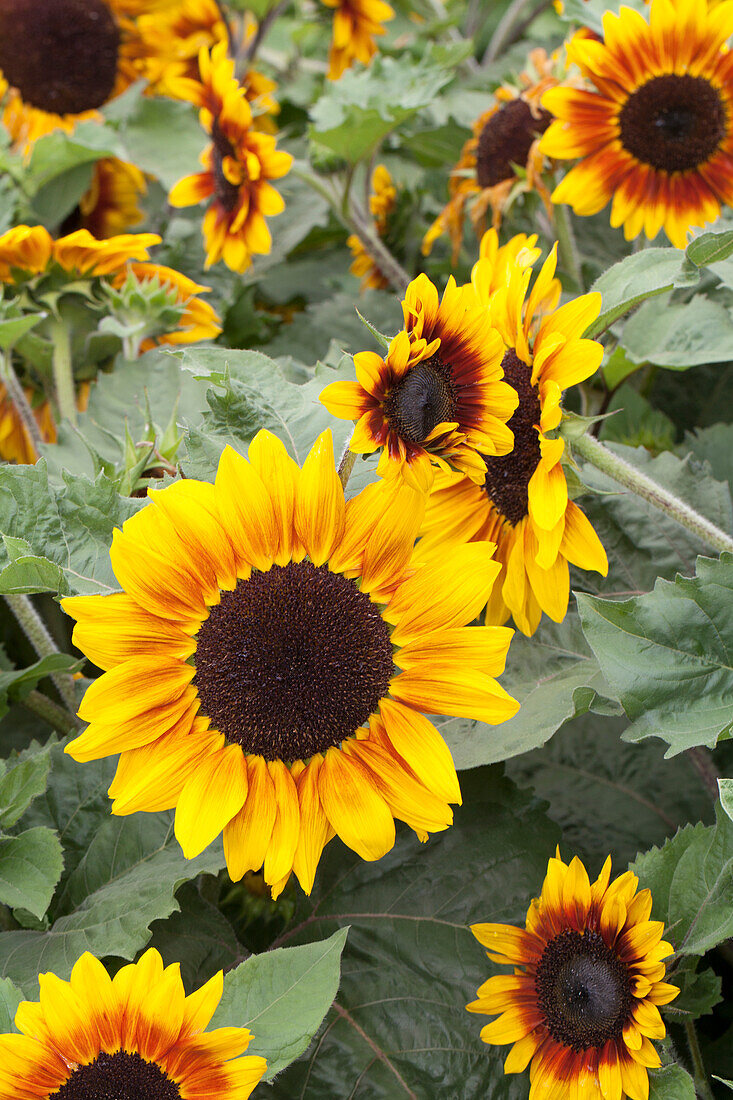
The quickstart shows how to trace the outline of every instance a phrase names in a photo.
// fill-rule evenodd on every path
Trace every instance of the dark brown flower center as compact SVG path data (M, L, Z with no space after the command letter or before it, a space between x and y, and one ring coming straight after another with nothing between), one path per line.
M20 91L24 101L37 108L62 115L76 114L102 106L110 97L116 82L120 33L109 7L103 0L0 0L0 67L7 81Z
M349 579L306 561L254 572L249 580L239 580L235 591L223 593L220 604L212 608L197 637L195 685L201 699L202 712L210 717L213 726L246 752L288 762L309 757L341 742L364 724L386 694L393 671L392 652L389 630L376 605Z
M120 1051L111 1054L101 1053L91 1063L78 1067L64 1085L50 1096L48 1100L144 1100L180 1100L181 1094L178 1086L157 1064L144 1060L139 1054Z
M620 112L619 121L622 144L627 151L643 163L666 172L694 170L704 163L715 153L726 133L726 111L720 94L705 78L686 75L669 74L653 78L632 93Z
M484 457L487 470L484 487L488 496L499 512L503 514L512 526L516 526L528 513L528 484L538 465L541 455L536 425L540 422L541 407L537 389L531 383L531 367L519 359L513 350L509 348L502 359L505 381L518 392L519 404L508 424L514 435L514 449L510 454L502 457Z
M545 1018L545 1023L555 1041L578 1052L593 1048L601 1048L610 1040L620 1038L633 1004L629 974L626 966L608 947L599 932L587 930L582 934L574 930L565 930L548 943L537 967L535 982L538 1005Z
M240 189L228 179L224 173L223 164L225 158L234 156L234 151L230 142L221 130L217 119L215 118L212 129L213 149L212 154L214 183L217 201L227 213L231 213L237 206L240 196Z
M504 104L492 115L483 128L479 137L477 153L477 180L481 188L490 187L514 176L515 172L513 165L525 166L533 142L547 129L552 117L546 110L539 108L539 118L533 114L529 105L520 97Z
M443 363L437 354L411 368L388 393L384 401L384 412L392 429L397 432L402 439L415 444L423 443L427 437L439 423L454 421L457 402L455 385L450 367Z

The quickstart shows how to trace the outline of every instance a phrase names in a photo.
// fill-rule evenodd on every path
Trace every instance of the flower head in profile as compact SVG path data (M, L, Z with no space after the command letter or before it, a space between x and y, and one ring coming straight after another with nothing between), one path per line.
M658 1007L675 999L680 989L665 982L666 959L674 950L663 938L664 922L650 920L652 899L649 889L637 892L638 878L628 871L610 883L611 861L609 856L597 880L591 883L583 863L576 857L566 866L558 855L550 861L540 897L531 901L524 929L501 924L474 924L472 930L492 961L513 967L513 973L489 978L478 990L478 999L466 1006L470 1012L499 1016L480 1031L485 1044L514 1044L504 1063L505 1073L521 1073L530 1065L530 1100L546 1097L584 1096L591 1100L647 1100L649 1092L648 1070L662 1064L652 1041L665 1037L665 1028Z
M487 311L477 302L470 287L458 287L451 276L441 301L434 284L423 274L409 284L403 304L405 328L394 337L384 358L373 352L361 352L354 356L357 382L332 382L319 397L332 415L358 421L349 447L356 453L372 453L383 447L377 470L381 477L402 477L417 489L426 490L432 485L436 465L447 474L454 468L481 482L483 478L483 455L503 455L512 450L513 436L506 424L517 406L517 395L502 379L502 342L497 332L492 329Z
M133 13L127 0L0 0L0 80L6 95L1 117L14 142L26 148L45 134L57 129L72 130L77 121L100 117L99 109L120 94L139 77L137 16L157 8L157 0L138 0Z
M68 983L52 973L40 974L40 1000L21 1002L14 1018L18 1033L0 1035L0 1100L84 1100L113 1097L125 1100L247 1100L267 1069L263 1057L244 1055L253 1035L247 1028L229 1027L205 1031L223 995L223 975L220 971L202 987L186 997L178 963L165 967L157 950L149 948L136 963L124 966L111 979L101 962L87 952L75 963Z
M488 544L458 547L415 568L409 564L425 498L402 484L374 483L347 503L334 464L330 431L319 437L301 470L277 438L261 430L250 445L247 460L228 447L222 455L214 485L186 479L151 494L151 502L115 532L110 558L123 593L65 599L62 607L77 620L74 643L105 672L86 692L79 713L89 727L66 748L78 762L121 753L111 792L114 814L175 808L175 833L187 858L197 855L222 832L227 866L233 880L264 866L264 878L277 896L292 872L309 893L323 848L335 834L364 859L377 860L394 846L396 817L407 822L421 838L452 823L450 804L461 797L449 749L425 714L456 714L499 723L519 709L493 677L503 671L511 630L467 626L486 601L498 569Z
M372 193L369 200L370 210L378 236L383 238L388 236L390 218L395 210L397 191L387 167L381 164L376 166L372 176ZM362 291L368 289L386 289L389 285L389 280L385 277L377 264L364 246L359 236L352 234L346 240L354 259L349 270L362 280Z
M449 201L424 236L422 254L429 255L436 240L447 232L452 243L453 263L457 262L463 237L464 221L467 208L474 228L479 235L483 231L487 210L491 209L494 228L499 228L504 213L514 196L535 189L549 208L551 198L541 176L546 162L539 150L539 139L551 121L551 115L540 104L542 93L558 84L553 62L541 48L530 52L528 70L520 74L520 87L500 86L494 94L495 103L478 117L473 125L473 135L465 144L449 180Z
M332 42L329 53L328 79L337 80L357 61L368 66L377 51L375 38L386 33L383 24L394 18L394 11L385 0L323 0L324 4L334 10Z
M486 622L505 622L511 613L518 628L528 635L536 630L543 611L558 623L566 615L569 597L569 563L606 574L608 566L605 550L581 509L569 497L561 461L565 442L550 435L562 421L561 399L563 390L595 373L602 357L602 345L581 336L600 309L600 293L587 294L556 308L561 286L554 276L556 257L554 248L529 289L533 266L540 256L535 237L517 236L500 249L496 232L490 229L482 242L482 256L472 270L475 294L503 339L503 373L519 400L509 424L514 436L514 450L505 456L482 455L483 477L471 478L439 470L429 498L420 546L429 551L450 540L494 540L503 570L486 611Z
M234 62L226 56L226 43L219 43L210 52L202 48L199 56L200 82L181 77L172 83L178 95L200 106L200 122L213 141L200 157L205 170L179 181L170 193L169 202L182 208L210 199L203 223L203 233L207 251L206 267L222 260L232 271L241 272L251 265L253 255L270 253L272 240L265 217L281 213L285 205L281 196L269 181L283 177L290 169L293 157L277 149L274 136L254 130L252 111L243 87L234 76Z
M663 228L674 246L685 248L688 229L715 220L723 205L733 205L733 55L727 47L733 25L733 2L727 0L714 6L706 0L653 0L646 14L627 7L603 15L604 40L577 33L568 45L568 62L576 64L590 85L584 89L560 87L546 92L541 103L555 118L541 141L542 152L556 159L580 159L555 188L552 202L569 204L578 215L593 215L611 202L611 226L622 226L627 241L643 232L651 239Z
M101 239L117 235L139 224L145 218L139 206L139 200L146 190L145 175L134 165L115 158L102 158L93 165L92 180L88 191L83 195L74 211L64 220L62 228L67 231L74 229L86 229L94 238Z

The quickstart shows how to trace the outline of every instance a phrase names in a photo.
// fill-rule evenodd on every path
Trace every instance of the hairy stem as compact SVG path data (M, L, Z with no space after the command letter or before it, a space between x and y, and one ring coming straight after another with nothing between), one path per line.
M53 371L58 411L60 421L66 419L73 425L77 425L77 415L71 346L71 335L68 327L63 320L53 320L52 327L53 353Z
M686 755L691 765L698 775L706 789L714 801L718 801L719 793L718 781L720 775L712 757L712 753L704 746L697 746L687 750Z
M558 241L558 248L560 263L564 270L569 273L576 285L578 292L584 292L584 286L581 263L570 216L569 208L563 204L559 204L554 207L554 226Z
M700 1100L715 1100L704 1065L695 1026L693 1020L687 1020L684 1025L692 1061L696 1093Z
M12 352L9 350L4 353L0 353L0 363L1 377L11 401L33 446L37 459L43 440L40 430L24 391L15 373L12 363Z
M276 20L289 6L291 0L282 0L268 11L259 22L256 33L248 44L243 53L243 61L248 64L251 64L257 53L262 42L268 33L271 26Z
M586 433L572 443L573 450L594 466L662 511L717 551L733 553L733 538L688 505L648 477Z
M523 14L526 8L533 4L536 0L512 0L496 28L482 59L482 65L490 64L499 56L511 39L513 28Z
M39 658L57 654L59 651L45 624L28 596L16 594L7 594L4 598L22 630L30 642ZM51 678L66 706L73 715L76 711L77 706L73 680L69 673L54 673Z
M55 730L64 736L77 731L82 728L82 723L73 715L55 703L44 694L37 690L33 690L21 700L22 705L27 709L43 720Z

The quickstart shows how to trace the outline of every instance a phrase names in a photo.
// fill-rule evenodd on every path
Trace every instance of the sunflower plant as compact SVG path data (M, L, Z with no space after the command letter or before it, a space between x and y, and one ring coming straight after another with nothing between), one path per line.
M733 1086L733 720L733 0L559 0L551 6L364 0L0 0L0 1100L206 1100L449 1097L506 1100L724 1100Z

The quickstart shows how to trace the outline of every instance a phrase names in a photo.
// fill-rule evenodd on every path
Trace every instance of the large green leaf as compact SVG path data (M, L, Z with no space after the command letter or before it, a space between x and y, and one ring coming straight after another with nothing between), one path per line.
M247 1026L254 1034L248 1053L267 1057L266 1079L270 1080L306 1050L332 1004L339 987L341 958L348 930L343 928L324 940L296 947L276 949L250 958L226 975L222 999L212 1020L212 1027Z
M684 270L680 252L672 248L653 248L632 254L613 266L594 283L591 289L602 293L602 308L599 317L588 328L585 336L592 337L604 332L618 318L647 299L663 293L675 287L694 285L698 280L699 274L695 268Z
M695 1100L696 1094L693 1080L687 1071L678 1065L667 1065L656 1071L650 1071L650 1083L649 1100Z
M228 971L240 959L242 950L230 923L217 907L203 896L195 882L185 882L176 893L177 910L164 919L155 922L151 927L152 934L147 946L156 948L161 954L165 964L180 963L184 985L190 993L220 970Z
M55 887L61 876L63 865L61 845L55 833L48 828L39 827L24 831L15 837L0 836L0 903L19 909L25 909L40 919L48 909Z
M23 998L21 992L13 984L9 979L0 979L0 1035L13 1031L13 1022L18 1005Z
M673 584L659 579L653 592L621 603L584 595L577 596L583 628L604 673L632 722L625 736L632 741L656 735L669 743L669 756L699 744L713 747L720 738L729 738L733 720L730 703L733 692L733 667L730 654L733 649L733 555L724 554L721 559L698 558L696 578L677 577Z
M21 669L0 671L0 717L6 714L11 704L20 701L45 678L57 672L72 672L78 669L80 661L69 655L56 653L40 659L32 665ZM0 803L0 812L3 804Z
M625 325L621 341L628 357L636 363L651 363L678 370L685 370L694 365L728 362L733 355L733 315L722 303L698 296L685 303L670 301L645 303Z
M0 828L6 829L13 825L26 810L34 798L45 792L50 764L50 751L48 747L33 746L21 757L0 762Z
M125 158L160 180L167 190L183 177L197 173L200 169L198 158L209 139L199 122L195 108L190 104L161 97L145 97L140 94L141 89L136 86L104 108L106 117L117 126L120 141L125 151Z
M308 1100L325 1096L432 1097L457 1087L461 1096L490 1096L494 1100L519 1100L527 1095L526 1080L503 1075L503 1051L483 1045L478 1035L485 1020L467 1013L464 1006L493 969L468 927L471 922L496 921L522 924L530 897L538 893L558 832L526 794L520 794L495 766L464 775L464 806L456 811L454 826L421 845L411 833L401 829L394 849L377 864L366 863L334 842L324 856L311 898L301 905L299 917L279 941L284 944L312 942L347 924L350 929L343 960L341 988L326 1027L311 1052L273 1081L274 1096Z

